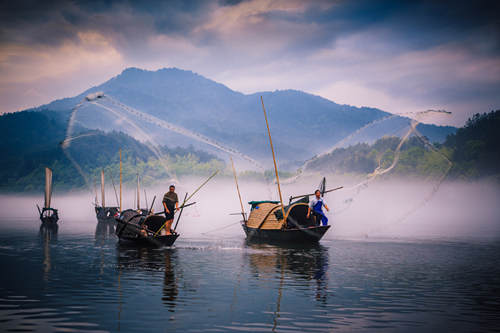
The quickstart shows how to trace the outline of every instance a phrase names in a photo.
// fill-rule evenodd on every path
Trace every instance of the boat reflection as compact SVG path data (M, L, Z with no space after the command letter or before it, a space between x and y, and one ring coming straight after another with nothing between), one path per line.
M276 307L273 313L272 327L271 331L275 332L278 328L281 315L281 301L286 290L290 288L296 287L300 288L312 282L315 282L315 298L319 303L320 306L327 306L328 284L327 274L329 257L327 248L319 244L278 246L247 241L246 246L254 251L247 254L252 275L257 279L261 279L265 281L274 280L279 280L278 291L276 297Z
M286 280L293 279L295 285L301 285L312 282L316 283L316 293L315 297L318 302L325 304L327 303L327 299L328 281L327 277L329 258L328 249L320 244L277 246L257 243L247 242L246 247L257 251L247 254L251 270L254 276L265 279L275 277L279 274L281 280L286 276Z
M152 272L164 271L164 281L162 291L162 302L170 312L174 312L175 310L179 289L176 275L176 271L179 267L176 249L167 249L159 250L154 248L146 247L141 248L135 247L118 246L119 253L118 260L118 269L125 272L131 270L153 271Z
M58 225L55 223L42 223L40 227L39 234L40 239L43 245L43 276L45 281L49 280L49 275L52 267L51 260L51 252L50 245L57 243Z
M114 238L115 226L115 222L114 220L112 221L99 221L96 226L95 234L95 238L96 242L101 241L102 241Z

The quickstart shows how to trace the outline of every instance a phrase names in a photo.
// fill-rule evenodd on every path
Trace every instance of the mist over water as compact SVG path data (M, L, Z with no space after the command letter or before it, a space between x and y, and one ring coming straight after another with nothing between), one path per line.
M340 238L442 238L473 239L477 238L494 239L500 238L500 189L497 185L486 182L444 182L436 193L428 201L424 201L432 191L436 182L411 179L392 179L378 180L365 188L348 189L350 185L360 181L357 177L327 176L327 188L342 186L346 188L325 194L325 200L331 210L327 215L333 228L324 236L329 239ZM178 229L183 236L192 237L229 237L242 238L244 235L240 225L241 215L233 215L241 212L240 206L233 179L217 176L199 190L190 201L197 204L184 210ZM62 226L65 220L81 221L82 224L95 224L95 214L93 209L94 195L86 191L79 192L61 193L55 192L53 196L53 206L58 209ZM39 196L1 195L0 207L2 219L37 219L38 215L35 204L43 205L43 194ZM275 184L240 179L240 189L245 210L249 213L248 200L279 200ZM287 205L289 196L311 193L317 188L320 179L319 175L300 178L296 183L282 185L283 197ZM141 208L147 208L144 191L146 192L149 208L155 195L154 212L162 211L162 196L168 189L169 182L164 182L159 185L141 189ZM186 192L191 193L206 179L201 177L182 178L176 189L181 202ZM135 187L126 187L123 192L123 208L136 208ZM108 185L106 189L106 205L117 205L113 187Z
M318 332L332 331L391 332L453 331L458 332L490 332L500 327L498 291L500 287L499 187L486 183L444 183L430 201L420 205L435 183L406 179L378 180L360 191L340 190L325 195L325 199L332 211L328 215L332 227L319 244L310 246L278 246L247 243L240 222L240 208L233 179L218 175L192 198L197 204L184 210L178 229L180 236L173 247L156 249L121 247L110 226L98 224L93 209L94 195L86 191L65 193L54 191L53 205L61 214L56 233L41 229L35 204L43 202L43 194L36 196L0 195L0 262L5 271L0 277L0 327L2 331L53 332L71 331L108 332L180 331L185 332L213 331ZM240 189L246 210L249 200L278 199L275 185L240 179ZM283 197L311 193L317 186L320 176L306 176L291 184L283 185ZM178 181L176 191L181 199L204 181L202 177L189 177ZM154 210L161 211L161 199L169 184L165 182L158 186L146 188L149 206L156 194ZM359 178L327 176L328 188L359 183ZM128 187L123 190L124 208L134 208L135 187ZM115 198L112 186L106 188L107 204L114 205Z

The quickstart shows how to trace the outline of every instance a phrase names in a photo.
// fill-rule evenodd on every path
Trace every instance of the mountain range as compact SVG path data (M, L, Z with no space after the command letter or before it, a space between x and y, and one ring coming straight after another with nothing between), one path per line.
M144 141L150 141L171 147L192 145L225 158L226 153L197 139L143 120L136 115L124 112L116 104L108 103L108 110L95 103L85 103L85 96L97 92L101 92L123 105L194 133L231 149L237 150L269 167L271 162L266 129L260 98L264 101L277 154L283 168L293 169L309 158L330 148L352 133L366 126L368 127L346 143L372 142L386 135L403 135L410 119L392 115L378 109L337 104L322 97L295 90L286 90L243 94L193 72L174 68L167 68L155 71L150 71L129 67L117 76L76 96L55 101L31 110L37 111L46 110L60 112L62 118L68 119L71 111L79 103L84 101L75 118L81 129L97 129L105 131L122 131ZM457 128L420 124L418 130L433 142L443 142L447 135L455 132ZM117 111L127 118L119 119ZM386 118L372 126L366 125Z

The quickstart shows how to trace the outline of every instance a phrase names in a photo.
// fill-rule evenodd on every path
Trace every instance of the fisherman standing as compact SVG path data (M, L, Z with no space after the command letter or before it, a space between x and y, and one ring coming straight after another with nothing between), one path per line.
M170 185L168 192L164 194L163 200L162 202L164 207L164 211L166 219L165 226L166 235L172 235L171 228L173 222L175 211L179 210L178 201L178 197L175 191L175 185Z
M315 197L310 201L307 214L307 218L311 217L310 216L311 210L317 217L321 217L322 225L325 226L328 224L328 219L324 213L323 213L322 209L323 205L327 211L330 211L328 207L321 196L321 192L317 189L315 192ZM318 223L319 225L319 220Z

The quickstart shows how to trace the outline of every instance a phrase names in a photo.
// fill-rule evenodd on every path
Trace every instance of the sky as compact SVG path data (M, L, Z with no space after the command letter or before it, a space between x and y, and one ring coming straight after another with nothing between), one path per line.
M377 1L373 0L333 1L260 0L178 1L12 1L0 0L0 113L12 112L47 103L56 99L74 96L117 75L129 66L152 70L168 67L175 67L193 71L243 93L295 89L318 95L341 104L376 107L392 113L416 112L429 109L444 109L453 113L446 119L431 119L427 121L462 126L471 115L500 109L500 1Z

